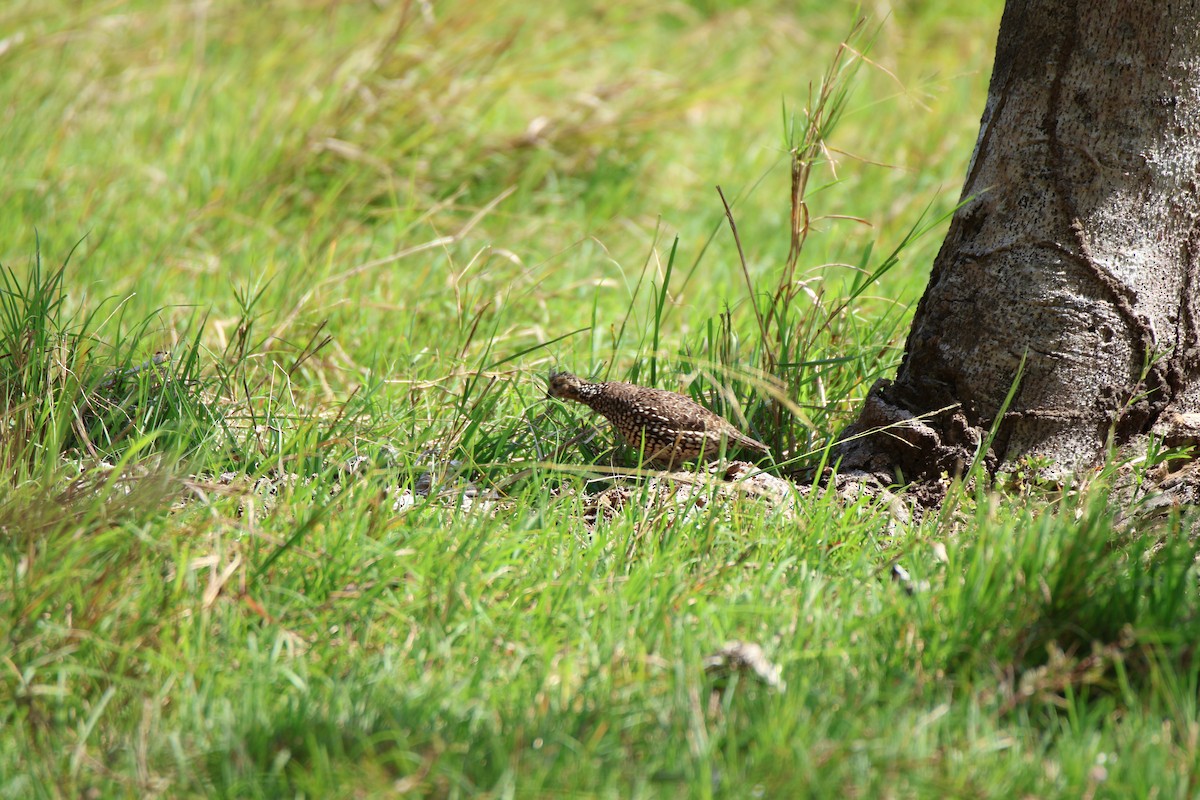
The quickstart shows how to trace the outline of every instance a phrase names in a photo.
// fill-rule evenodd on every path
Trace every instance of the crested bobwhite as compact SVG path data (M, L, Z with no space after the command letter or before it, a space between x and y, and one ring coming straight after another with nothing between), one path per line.
M771 454L766 445L742 433L725 419L679 393L620 382L588 382L566 371L550 374L548 382L548 396L582 403L607 418L627 445L644 455L644 461L670 469L683 462L696 460L711 461L719 457L723 441L729 450L739 449L763 456Z

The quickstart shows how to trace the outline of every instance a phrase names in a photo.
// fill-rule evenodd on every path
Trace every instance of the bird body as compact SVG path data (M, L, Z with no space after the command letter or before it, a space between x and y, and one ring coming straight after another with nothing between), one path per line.
M569 373L559 372L550 375L548 396L582 403L608 419L626 444L643 454L646 461L670 469L685 461L712 461L720 456L723 441L728 449L739 449L763 456L770 452L764 444L742 433L728 421L680 393L621 382L589 382Z

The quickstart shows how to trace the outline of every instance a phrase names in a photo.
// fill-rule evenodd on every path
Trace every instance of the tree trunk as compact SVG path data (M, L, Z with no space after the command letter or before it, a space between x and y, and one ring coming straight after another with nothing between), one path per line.
M1030 456L1048 473L1063 474L1097 463L1110 443L1120 445L1156 426L1186 427L1200 407L1200 302L1197 269L1200 250L1200 0L1009 0L1003 15L986 106L962 196L912 326L896 382L879 381L839 447L845 468L900 466L909 479L954 472L970 462L996 417L1005 410L989 457L992 468ZM1002 408L1024 357L1024 372L1010 406ZM888 432L861 435L890 424Z

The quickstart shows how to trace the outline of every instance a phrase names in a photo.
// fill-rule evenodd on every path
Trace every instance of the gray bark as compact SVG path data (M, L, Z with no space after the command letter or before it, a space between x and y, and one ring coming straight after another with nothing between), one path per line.
M844 466L875 468L898 464L913 478L962 469L1001 408L1024 356L1024 377L1002 420L991 456L993 467L1036 455L1056 474L1077 470L1101 460L1109 443L1122 444L1168 419L1183 419L1200 410L1200 293L1197 275L1200 237L1200 0L1008 0L1002 20L986 106L962 193L964 205L956 212L919 305L895 382L879 382L844 439L890 423L893 430L841 444Z

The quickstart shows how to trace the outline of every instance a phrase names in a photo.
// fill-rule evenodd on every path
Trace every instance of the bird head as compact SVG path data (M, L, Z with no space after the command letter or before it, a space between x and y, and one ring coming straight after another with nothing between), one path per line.
M580 400L580 390L584 382L576 376L568 372L555 372L550 374L547 382L548 386L547 397L568 400Z

